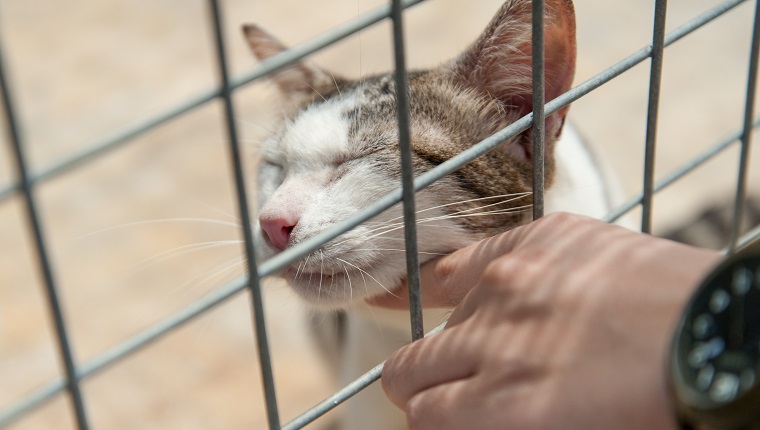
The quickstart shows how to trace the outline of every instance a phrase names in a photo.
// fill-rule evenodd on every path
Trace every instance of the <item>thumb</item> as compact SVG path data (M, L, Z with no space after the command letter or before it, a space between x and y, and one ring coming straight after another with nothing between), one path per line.
M479 281L482 274L491 261L502 255L511 251L519 239L522 228L517 229L492 237L483 240L445 256L437 258L422 265L420 269L420 280L423 308L445 308L457 306L464 297ZM368 304L375 306L393 309L409 309L409 285L405 279L401 285L391 293L365 299Z

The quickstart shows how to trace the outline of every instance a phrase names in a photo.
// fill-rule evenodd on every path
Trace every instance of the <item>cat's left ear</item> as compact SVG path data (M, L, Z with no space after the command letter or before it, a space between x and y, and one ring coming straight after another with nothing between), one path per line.
M449 72L459 84L476 89L494 99L506 110L522 116L532 111L532 38L531 34L532 0L506 0L480 37L463 53L447 66ZM545 0L545 102L550 101L571 88L575 70L576 52L575 18L572 0ZM554 143L560 132L569 107L564 107L559 111L547 117L546 129L547 145ZM530 158L531 152L528 136L523 136L518 151L523 153L520 157Z
M297 105L304 103L327 93L335 91L342 79L338 79L332 74L314 65L304 61L300 61L284 69L277 71L270 76L281 92L289 101ZM260 62L286 51L287 47L273 36L256 25L252 24L245 24L242 28L246 41L255 56Z

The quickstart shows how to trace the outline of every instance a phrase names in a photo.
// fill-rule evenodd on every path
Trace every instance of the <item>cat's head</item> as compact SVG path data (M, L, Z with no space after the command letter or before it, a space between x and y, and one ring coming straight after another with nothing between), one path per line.
M305 61L273 74L272 79L284 97L288 115L279 128L261 147L257 194L259 205L257 240L260 253L264 258L303 241L353 214L400 186L400 177L395 80L391 73L349 81ZM532 111L531 76L531 1L511 0L504 4L482 34L463 54L437 68L409 73L410 126L415 174L425 172ZM422 261L450 252L478 240L516 226L530 218L531 162L532 133L528 130L417 194L419 251ZM282 273L296 291L309 302L326 307L340 307L395 287L406 276L401 211L397 206L320 248ZM570 88L575 70L575 23L571 0L547 0L545 25L546 97L547 102ZM246 25L243 32L255 56L262 61L286 50L285 46L255 25ZM546 136L546 183L551 184L554 163L553 149L565 119L567 108L547 117Z

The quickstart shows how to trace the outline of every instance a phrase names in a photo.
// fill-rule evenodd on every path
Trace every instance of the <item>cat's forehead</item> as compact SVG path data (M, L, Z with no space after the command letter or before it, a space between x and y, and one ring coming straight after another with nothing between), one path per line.
M395 96L389 86L390 75L354 82L329 94L320 94L316 100L303 108L284 124L273 143L277 146L277 150L287 154L291 158L334 158L353 152L362 150L364 146L386 143L390 140L395 140L397 135L396 126Z
M355 109L357 101L355 94L346 94L341 96L329 98L320 103L311 104L302 110L293 118L285 123L276 141L277 149L292 159L327 159L339 156L350 149L348 136L351 122L351 112Z

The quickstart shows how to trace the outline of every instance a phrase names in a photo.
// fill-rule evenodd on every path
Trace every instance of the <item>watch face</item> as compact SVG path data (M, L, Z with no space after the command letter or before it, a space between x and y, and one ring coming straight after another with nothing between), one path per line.
M682 320L676 346L676 391L681 391L681 402L700 410L719 409L723 406L734 405L736 400L749 396L758 397L758 382L760 371L760 255L737 258L712 274L693 299ZM755 402L754 410L759 410L760 406Z

